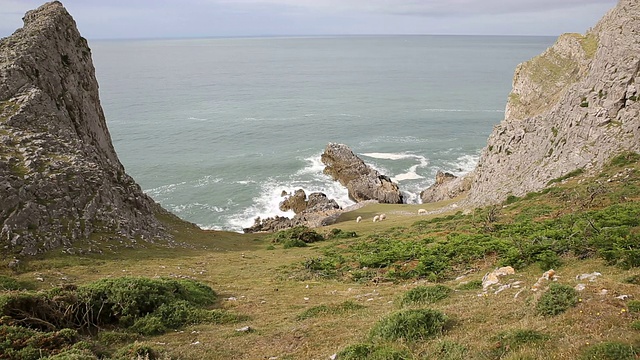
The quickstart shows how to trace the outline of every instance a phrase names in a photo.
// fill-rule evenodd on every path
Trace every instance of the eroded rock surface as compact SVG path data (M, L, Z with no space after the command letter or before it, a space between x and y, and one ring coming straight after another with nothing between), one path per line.
M567 34L560 37L555 44L541 55L517 67L512 89L506 109L505 119L495 128L472 176L473 180L468 200L470 205L477 206L503 201L510 195L521 196L529 192L541 190L552 180L577 169L596 170L618 153L625 151L640 151L640 3L636 0L621 0L587 35Z
M80 34L73 19L59 2L51 2L25 14L24 27L0 41L0 242L2 251L30 255L61 247L71 247L82 241L85 247L99 241L159 241L171 243L171 238L154 215L165 211L144 193L132 178L127 175L114 150L101 106L95 72L87 42Z
M469 189L471 183L470 179L464 176L459 177L447 172L438 171L436 175L436 180L433 185L421 192L420 196L422 203L432 203L455 198L467 192Z

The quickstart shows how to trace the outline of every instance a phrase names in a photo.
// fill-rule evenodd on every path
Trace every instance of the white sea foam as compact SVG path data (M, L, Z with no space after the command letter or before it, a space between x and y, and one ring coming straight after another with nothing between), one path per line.
M417 155L412 154L400 153L363 153L362 155L367 157L379 159L396 160L411 158L415 158L422 157Z
M479 158L479 154L467 154L459 157L455 160L449 163L451 167L451 172L459 176L466 174L474 170L478 162Z
M209 120L205 118L189 117L188 120L201 121L207 121Z

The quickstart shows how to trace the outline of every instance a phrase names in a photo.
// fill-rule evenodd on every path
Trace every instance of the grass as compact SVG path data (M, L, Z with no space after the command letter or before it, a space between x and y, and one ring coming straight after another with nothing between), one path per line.
M375 204L342 215L335 225L314 230L322 237L302 248L284 248L282 242L272 242L274 235L204 231L163 213L162 220L185 247L173 248L150 245L143 249L105 246L103 255L68 255L56 252L24 260L18 272L0 267L1 298L19 293L52 294L53 289L94 287L96 293L118 278L193 281L208 286L216 296L191 295L182 301L195 301L209 316L197 321L187 321L190 308L180 301L172 307L153 304L153 312L141 314L143 334L117 324L104 324L98 333L78 331L78 337L64 347L68 359L103 352L105 358L148 356L165 359L251 359L275 357L282 359L323 359L335 354L376 359L479 359L577 359L598 356L626 356L636 349L640 335L634 301L640 298L640 265L637 258L640 211L640 178L637 154L620 154L598 175L579 174L543 191L509 199L508 203L470 213L452 212L431 216L417 215L418 208L434 210L444 204L404 205ZM576 305L554 315L543 315L538 306L556 310L558 299L572 299L568 290L547 303L543 298L558 284L574 289L577 275L596 271L604 274L577 294ZM502 264L514 266L517 273L501 280L510 286L498 294L482 292L480 279L489 271ZM449 293L445 299L425 302L406 300L408 307L398 311L398 302L414 290L417 299L421 291L446 288L436 294ZM27 329L5 317L0 319L6 331L36 333L42 339L54 338L59 330ZM547 265L553 265L560 281L547 283L537 292L530 290ZM355 222L357 215L367 219L384 211L388 218L383 223ZM631 295L627 301L614 298L620 294ZM235 331L248 325L252 332ZM151 335L164 326L168 331Z

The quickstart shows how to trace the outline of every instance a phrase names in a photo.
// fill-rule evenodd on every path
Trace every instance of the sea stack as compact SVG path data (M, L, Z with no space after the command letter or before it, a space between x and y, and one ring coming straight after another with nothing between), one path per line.
M171 243L171 238L155 215L166 212L142 191L132 178L127 175L115 152L100 103L95 71L87 42L80 34L73 19L60 2L54 1L28 12L24 18L24 27L0 42L0 243L3 253L31 255L57 248L73 248L90 249L100 242L142 241Z
M326 166L323 172L339 182L348 189L348 195L353 201L358 202L372 200L376 200L381 203L398 204L403 203L403 196L397 184L392 182L389 177L381 174L377 171L367 165L358 157L353 152L348 146L343 144L329 143L326 147L324 152L321 156L321 160Z
M467 201L474 207L499 202L511 195L520 196L546 187L549 181L581 168L586 171L597 170L612 157L623 151L640 151L640 3L636 0L621 0L596 26L585 34L566 34L560 37L553 46L537 57L517 67L504 119L493 131L472 176L473 181Z

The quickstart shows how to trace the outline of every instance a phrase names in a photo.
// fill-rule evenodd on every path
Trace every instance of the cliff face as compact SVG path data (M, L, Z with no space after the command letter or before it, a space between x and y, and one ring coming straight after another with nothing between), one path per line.
M499 202L511 194L518 196L544 188L549 181L579 168L597 169L615 154L627 150L640 151L640 3L636 0L621 0L587 35L569 34L561 36L554 45L541 55L518 66L506 110L505 119L495 127L481 156L478 166L472 175L473 179L468 201L475 206Z
M112 239L134 239L150 241L169 238L153 213L164 211L155 202L145 195L131 177L127 175L114 150L100 103L95 72L87 42L79 33L73 19L59 2L55 0L27 13L24 19L24 27L0 42L0 245L4 252L34 254L58 247L70 247L79 240L97 239L99 233Z

